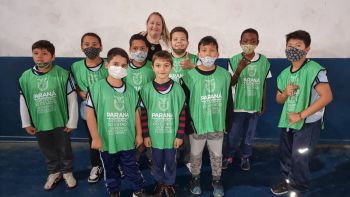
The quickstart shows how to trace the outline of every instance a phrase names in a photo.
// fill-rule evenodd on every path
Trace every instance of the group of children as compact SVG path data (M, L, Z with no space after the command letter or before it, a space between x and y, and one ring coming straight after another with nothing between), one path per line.
M149 47L144 35L136 34L130 38L129 54L121 48L113 48L108 51L106 62L100 55L102 44L100 37L93 33L83 34L80 47L87 57L71 65L71 73L54 64L55 54L54 46L48 41L42 40L33 44L32 51L35 66L23 73L19 80L20 86L20 102L22 125L28 133L37 137L39 146L45 157L49 174L44 190L51 190L63 177L70 189L77 184L72 172L73 155L70 140L70 132L77 127L78 115L77 94L83 99L80 108L81 116L87 128L91 148L90 152L92 168L88 180L91 184L97 182L103 170L105 184L110 196L119 196L122 175L131 182L134 196L149 196L143 188L144 182L138 163L139 155L145 150L152 165L152 174L157 183L154 192L154 196L176 196L175 187L177 155L180 147L184 150L184 156L192 176L189 189L192 194L198 195L202 193L200 177L203 151L207 143L212 172L213 196L218 197L225 196L221 177L222 171L231 164L236 156L240 157L242 170L249 170L253 144L258 118L265 111L266 93L266 79L271 77L270 64L265 56L254 51L259 43L258 31L248 28L241 33L240 44L243 51L229 59L229 72L214 63L219 56L219 45L214 37L206 36L199 41L197 56L187 52L188 43L188 32L182 27L175 27L170 34L172 53L162 50L154 54L151 61L147 59ZM307 53L310 49L311 38L307 32L299 30L286 35L286 55L292 64L278 76L276 101L284 106L278 126L281 128L281 164L284 180L271 189L274 194L279 195L289 192L293 196L302 196L308 189L310 156L320 132L324 108L332 99L332 93L327 80L326 70L315 62L306 58Z

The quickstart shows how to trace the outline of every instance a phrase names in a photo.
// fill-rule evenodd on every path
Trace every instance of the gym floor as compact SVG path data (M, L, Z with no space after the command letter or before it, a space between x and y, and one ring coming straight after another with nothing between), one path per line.
M67 189L64 181L60 182L54 190L47 192L42 189L47 177L45 162L36 142L29 141L23 142L16 142L2 141L0 144L0 167L1 171L0 176L0 194L7 197L14 196L82 196L86 197L93 196L108 196L108 194L102 180L95 184L91 185L86 181L89 174L89 155L87 142L73 142L74 158L74 174L78 182L78 186L73 189ZM251 160L251 170L247 172L240 170L239 162L235 163L227 169L223 171L223 182L225 190L225 196L244 197L254 196L255 197L270 197L274 196L270 191L270 186L280 181L280 173L278 149L277 145L257 144L254 149L254 154ZM312 177L311 189L306 196L317 197L341 197L350 196L350 145L318 145L311 163ZM178 164L177 172L176 187L177 197L194 196L188 191L188 187L191 177L186 167L182 164ZM211 179L211 174L208 156L205 155L203 161L201 180L203 193L202 196L212 196ZM146 191L151 192L155 184L149 170L145 165L141 165L142 172L146 182ZM127 181L123 181L121 196L131 196L132 193Z

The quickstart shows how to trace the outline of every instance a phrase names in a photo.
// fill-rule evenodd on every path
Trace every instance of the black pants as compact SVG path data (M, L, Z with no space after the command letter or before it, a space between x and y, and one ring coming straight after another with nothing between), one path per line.
M321 121L317 121L313 123L308 123L304 124L303 128L299 131L291 129L287 132L287 129L282 129L280 139L280 149L281 153L280 164L281 165L283 178L290 180L289 189L298 193L302 193L306 192L309 188L309 184L310 174L309 164L311 160L312 153L317 142L319 138L321 127Z
M37 132L36 135L38 142L40 148L45 157L47 166L48 173L50 174L62 171L63 173L72 172L73 168L73 155L71 145L70 137L70 133L63 131L63 128L57 128L49 131Z
M91 149L92 138L88 127L87 125L87 121L85 120L83 120L84 124L86 128L87 134L89 139L90 153L90 161L92 166L102 166L101 162L100 155L99 151L94 149Z

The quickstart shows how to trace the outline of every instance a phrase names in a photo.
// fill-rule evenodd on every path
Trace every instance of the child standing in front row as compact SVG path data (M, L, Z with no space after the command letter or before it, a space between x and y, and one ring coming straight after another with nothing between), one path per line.
M218 44L215 38L208 36L201 39L198 45L198 54L201 64L188 72L183 78L185 91L187 91L189 98L189 107L194 127L194 133L190 135L191 153L191 167L192 179L190 185L190 192L199 196L202 192L200 182L200 172L202 164L202 154L206 142L209 150L213 180L212 178L213 194L216 197L224 196L224 189L221 181L222 161L222 147L225 128L230 128L230 121L226 120L228 111L226 109L232 109L231 78L229 73L224 69L214 64L219 55L218 50Z
M313 151L319 137L323 122L323 115L326 107L332 100L332 92L328 82L327 73L326 69L314 61L307 59L306 56L310 49L311 39L309 32L300 30L290 33L286 37L286 48L285 52L288 60L291 61L291 65L282 71L277 80L277 84L278 90L276 96L276 101L283 106L282 112L278 126L281 130L280 139L280 149L281 153L280 162L283 180L278 184L272 187L271 190L275 195L281 195L289 192L289 196L294 197L302 197L309 188L310 171L309 167Z
M152 66L156 76L155 80L145 85L140 92L144 107L142 110L142 123L144 142L146 147L152 147L152 153L153 163L152 168L154 177L158 183L155 190L156 196L162 196L164 190L167 197L175 197L175 191L174 187L176 176L176 152L182 143L183 141L185 122L185 110L184 106L185 100L185 95L181 86L169 78L169 75L173 67L171 55L166 51L159 51L153 55L153 61Z
M107 55L107 66L109 74L107 78L94 83L88 90L86 116L87 114L87 122L92 138L92 143L91 147L100 151L105 176L104 178L107 189L111 196L119 196L121 181L120 173L118 166L120 165L124 173L126 179L132 182L133 196L146 196L143 188L144 180L139 169L136 159L135 152L135 147L139 146L143 143L141 127L140 116L137 108L139 100L137 91L130 85L124 82L124 78L127 74L128 61L129 59L127 54L123 49L117 48L112 48Z
M233 118L232 128L228 135L227 142L228 140L228 154L224 160L223 165L223 169L227 168L233 161L233 158L237 152L241 160L241 169L246 171L250 170L250 163L249 158L252 154L252 146L254 142L255 133L258 121L258 117L264 113L266 100L266 79L271 77L270 70L270 64L265 56L254 52L259 43L259 33L254 29L249 28L243 31L241 35L240 44L243 52L233 56L229 61L230 65L230 69L233 73L232 78L232 85L235 91L234 97Z
M20 98L20 107L22 126L28 134L37 136L39 147L46 159L47 168L49 175L44 186L45 190L52 190L62 178L62 172L68 188L74 188L77 183L72 173L73 167L73 156L70 138L70 132L77 127L78 116L77 95L75 91L74 82L68 71L58 66L53 64L55 57L55 49L53 44L45 40L36 41L32 46L32 51L33 59L36 65L23 73L19 80L20 89L21 93Z

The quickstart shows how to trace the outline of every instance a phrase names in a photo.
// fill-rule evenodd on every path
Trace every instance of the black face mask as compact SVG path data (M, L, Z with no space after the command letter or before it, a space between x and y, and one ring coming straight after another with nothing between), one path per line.
M91 47L83 49L84 54L85 52L86 57L88 57L90 59L94 59L99 56L100 52L101 52L101 48L98 48Z

